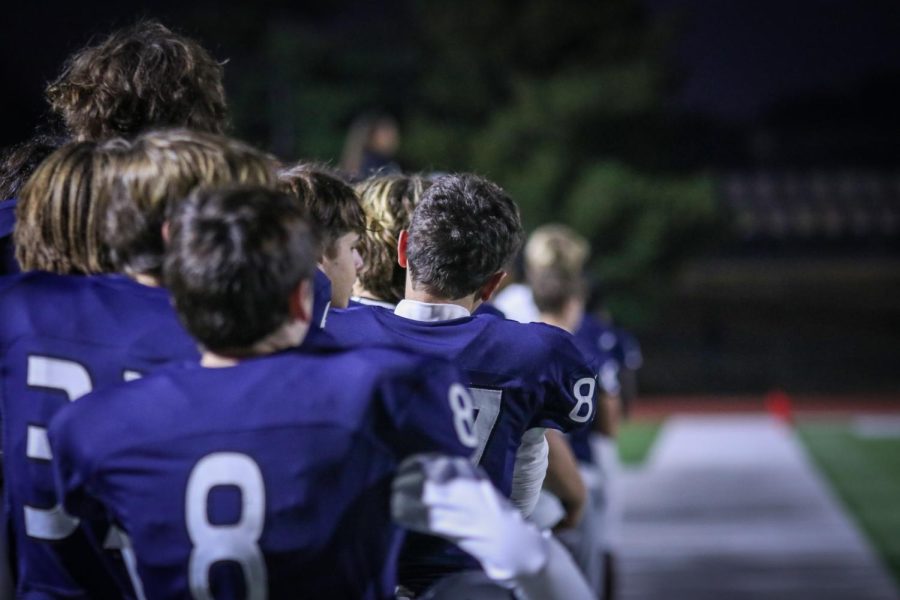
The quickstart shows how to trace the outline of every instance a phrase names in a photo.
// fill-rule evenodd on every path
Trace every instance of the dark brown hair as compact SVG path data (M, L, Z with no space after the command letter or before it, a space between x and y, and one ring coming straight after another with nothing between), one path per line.
M42 161L58 148L65 143L64 139L52 135L38 134L26 141L7 149L0 159L0 200L4 200L17 197L24 184Z
M304 218L304 211L290 195L260 187L227 187L211 189L199 189L173 208L170 230L170 241L165 260L165 284L172 294L179 316L192 335L208 349L229 356L242 356L252 353L252 346L276 331L290 319L290 296L301 281L310 279L315 269L316 259L315 241Z
M343 235L353 232L363 235L366 225L366 218L355 190L336 176L329 173L321 167L307 164L299 164L279 171L279 179L289 192L298 199L306 212L311 225L322 241L322 253L333 259L336 252L335 242Z
M115 32L98 44L86 47L69 58L58 78L47 87L46 95L53 111L61 116L73 137L80 140L99 140L117 136L129 138L148 128L175 126L217 133L224 130L227 113L223 82L223 67L195 40L174 33L157 21L142 21L131 27Z
M414 289L422 289L440 298L458 299L474 295L495 273L500 272L521 245L523 231L517 205L499 186L483 178L469 174L441 176L425 191L410 220L407 253L409 274Z

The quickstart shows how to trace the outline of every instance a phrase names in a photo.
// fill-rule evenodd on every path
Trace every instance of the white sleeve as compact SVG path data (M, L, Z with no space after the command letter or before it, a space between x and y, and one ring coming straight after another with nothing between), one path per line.
M532 513L537 503L548 465L549 457L549 445L545 437L545 428L532 428L524 433L516 457L514 468L510 498L511 502L526 518Z
M539 313L533 299L533 295L531 290L528 286L521 284L510 284L496 295L492 300L493 305L503 312L506 318L524 323L528 323L537 321L539 317Z
M535 573L527 575L522 575L505 583L513 586L514 594L518 600L585 600L596 598L570 555L560 543L553 537L545 538L546 561L543 567Z

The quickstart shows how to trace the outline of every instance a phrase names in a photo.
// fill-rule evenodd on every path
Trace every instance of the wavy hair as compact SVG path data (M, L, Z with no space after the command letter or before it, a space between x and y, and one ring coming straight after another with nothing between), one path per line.
M162 227L172 207L199 187L245 184L276 188L275 159L241 142L219 135L179 129L148 132L140 136L126 149L115 154L111 170L115 173L105 224L105 239L109 245L116 268L127 273L161 276L164 250Z
M376 299L395 304L404 298L406 270L397 263L398 237L401 231L408 228L411 215L422 195L431 185L431 180L418 175L388 175L372 177L355 185L366 217L366 229L361 238L359 247L364 265L358 273L358 279L363 288Z
M62 117L71 135L78 140L99 140L117 136L131 138L146 129L164 127L183 127L220 134L225 128L227 115L222 66L197 41L174 33L157 21L142 21L131 27L114 32L98 44L85 47L67 60L61 73L46 89L46 96L53 111Z

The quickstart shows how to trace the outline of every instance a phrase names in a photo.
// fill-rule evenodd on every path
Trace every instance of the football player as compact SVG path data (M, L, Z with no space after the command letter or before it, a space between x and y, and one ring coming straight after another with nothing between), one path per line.
M337 308L347 308L352 289L362 263L357 246L366 226L365 217L357 195L351 187L339 179L311 165L300 164L279 171L279 179L300 202L306 211L311 224L321 239L321 251L318 266L330 284L330 306ZM316 279L316 286L322 278L320 274Z
M400 461L414 452L435 452L468 458L474 445L471 402L455 368L445 362L387 349L370 348L363 352L297 348L309 328L312 307L311 282L319 253L295 197L259 187L200 190L176 206L170 222L165 278L180 317L204 349L200 364L163 370L126 385L100 391L63 409L51 425L50 440L57 457L54 463L58 491L65 510L82 517L105 515L115 524L138 595L145 598L390 598L394 593L399 531L390 521L390 483Z
M216 135L176 130L144 134L131 144L116 140L99 147L91 141L65 145L39 167L24 189L18 209L19 222L15 232L19 262L28 272L5 280L0 289L0 308L5 316L0 325L0 363L3 380L4 454L7 516L14 534L19 594L26 597L43 594L76 598L103 597L109 593L109 581L93 567L82 565L85 547L96 534L69 515L55 502L50 465L53 455L46 441L46 427L53 413L91 390L135 378L172 361L197 359L196 345L179 324L166 291L160 287L163 219L169 200L182 198L195 186L240 182L276 184L273 170L267 157L244 145ZM74 276L115 271L129 275Z
M599 379L603 393L598 407L596 419L592 426L569 435L571 447L580 464L583 478L590 492L589 511L578 529L560 537L570 549L597 594L610 598L616 585L611 537L615 526L616 511L611 501L614 494L617 465L607 456L598 454L593 448L595 439L607 440L612 446L619 423L619 362L611 350L604 347L603 333L610 330L587 314L585 309L587 290L583 274L590 250L587 240L565 225L550 224L539 227L532 233L525 248L526 274L541 321L561 328L574 334L576 342L585 354L592 357L600 366Z
M588 423L593 417L597 385L594 366L590 366L567 333L541 324L525 325L487 315L471 315L493 292L504 275L502 268L521 243L522 231L517 205L496 184L472 175L456 175L437 178L421 199L412 216L408 230L401 233L398 242L398 261L407 271L405 298L393 311L377 307L361 306L332 315L328 328L340 342L360 346L378 340L426 354L449 358L465 370L477 410L475 425L478 443L474 460L484 468L495 485L526 515L534 508L547 466L546 427L569 431ZM433 539L410 536L401 561L401 583L417 593L444 575L464 569L472 563L456 549Z

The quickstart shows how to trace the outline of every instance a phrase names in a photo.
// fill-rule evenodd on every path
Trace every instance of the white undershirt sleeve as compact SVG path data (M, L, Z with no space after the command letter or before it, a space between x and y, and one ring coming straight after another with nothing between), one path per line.
M510 498L511 502L526 518L532 513L537 503L548 465L549 446L545 437L545 428L538 427L530 429L523 434L522 440L516 455Z

